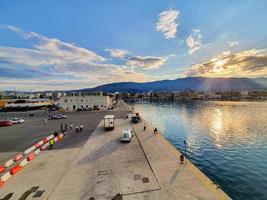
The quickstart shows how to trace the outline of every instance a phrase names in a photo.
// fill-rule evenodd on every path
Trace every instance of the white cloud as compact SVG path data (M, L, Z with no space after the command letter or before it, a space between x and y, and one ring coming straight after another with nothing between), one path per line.
M196 51L202 47L202 36L199 29L192 29L193 33L186 38L186 43L188 47L189 50L187 51L191 54L192 54Z
M141 67L145 69L153 69L158 68L166 62L166 59L161 57L156 57L144 56L146 57L138 56L134 56L129 59L127 63L128 66L136 66Z
M229 41L228 43L230 47L233 47L239 45L239 42L235 41Z
M125 50L117 49L108 49L104 50L110 52L110 56L116 58L123 58L129 54L129 51Z
M16 52L21 55L12 55L16 57L24 55L25 50L25 56L30 55L33 59L38 60L33 56L42 54L47 57L48 63L49 64L54 61L54 63L75 62L81 62L83 63L95 61L101 61L101 62L105 61L105 58L96 54L96 53L85 48L79 47L73 44L63 42L57 39L52 38L48 38L34 32L26 32L16 27L9 25L1 25L0 28L4 28L11 31L15 32L19 34L23 37L28 40L33 39L37 41L37 43L33 49L17 48L9 48L8 51L12 50Z
M198 64L193 65L191 69L185 71L183 75L190 76L194 76L217 77L267 77L267 49L251 49L249 50L233 53L226 51L214 57L209 61Z
M17 33L30 42L34 42L33 48L23 48L4 46L0 46L0 69L1 73L0 78L0 89L5 89L11 87L23 90L33 89L34 90L41 90L40 84L43 89L68 89L75 88L92 87L101 84L122 81L145 81L149 79L145 74L127 69L127 66L111 64L107 63L107 59L88 49L69 43L58 40L60 39L49 38L33 32L26 32L16 27L7 25L3 26L0 25L0 27Z
M177 21L177 17L179 16L180 12L176 10L168 10L161 12L159 16L158 20L156 24L156 30L161 32L164 34L165 38L166 39L170 39L175 38L177 30L178 24L176 21Z

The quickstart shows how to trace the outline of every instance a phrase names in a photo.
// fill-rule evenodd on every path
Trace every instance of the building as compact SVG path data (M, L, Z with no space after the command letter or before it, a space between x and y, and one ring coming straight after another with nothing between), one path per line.
M6 100L4 100L0 99L0 109L4 107L5 107L6 103L7 103Z
M87 109L108 109L112 107L113 106L112 97L108 96L98 95L83 95L75 96L71 95L73 96L68 96L60 97L59 104L61 109L68 110Z
M54 105L54 102L49 99L6 99L5 102L5 104L2 109L5 111L22 111L33 110L50 107Z

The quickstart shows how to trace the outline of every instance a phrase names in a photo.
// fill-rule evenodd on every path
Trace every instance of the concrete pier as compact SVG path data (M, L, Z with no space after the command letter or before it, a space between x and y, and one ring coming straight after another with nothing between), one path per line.
M120 102L118 108L110 113L117 114L114 131L105 131L103 127L103 119L88 138L81 135L86 133L93 128L87 125L83 133L76 133L72 132L58 144L67 148L57 148L56 145L54 150L44 151L21 171L5 183L0 189L0 199L11 195L10 199L30 199L73 200L80 199L84 200L121 199L143 199L147 200L152 199L164 200L177 199L205 199L209 200L220 199L230 199L225 193L214 184L201 172L192 164L188 160L186 164L180 164L179 158L180 153L159 134L154 135L152 127L147 126L146 132L144 131L142 122L133 125L130 120L125 118L126 114L132 110L123 102ZM131 128L135 134L130 143L120 143L120 137L121 131L125 128ZM69 145L78 137L86 138L86 141L77 145ZM44 193L39 197L34 197L38 191Z

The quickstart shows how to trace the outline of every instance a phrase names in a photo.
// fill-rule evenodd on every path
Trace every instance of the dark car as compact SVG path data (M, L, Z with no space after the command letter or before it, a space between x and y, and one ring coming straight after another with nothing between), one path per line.
M2 120L4 121L0 121L0 126L12 126L13 124L13 122L9 120Z
M51 120L64 119L68 118L67 117L66 115L60 114L55 114L57 115L49 116L48 119Z
M133 124L134 123L138 123L140 119L138 116L132 116L131 120Z

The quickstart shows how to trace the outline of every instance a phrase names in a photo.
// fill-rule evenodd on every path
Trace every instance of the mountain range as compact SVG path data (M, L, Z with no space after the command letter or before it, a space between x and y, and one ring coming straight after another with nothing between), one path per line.
M183 91L187 90L200 91L223 91L246 90L258 90L267 89L267 78L216 78L194 77L188 77L186 78L180 78L173 80L165 80L150 82L141 83L135 82L122 82L107 84L91 88L80 89L79 91L91 91L112 92L110 93L119 92L140 92L138 93L152 91L158 92L161 91Z

